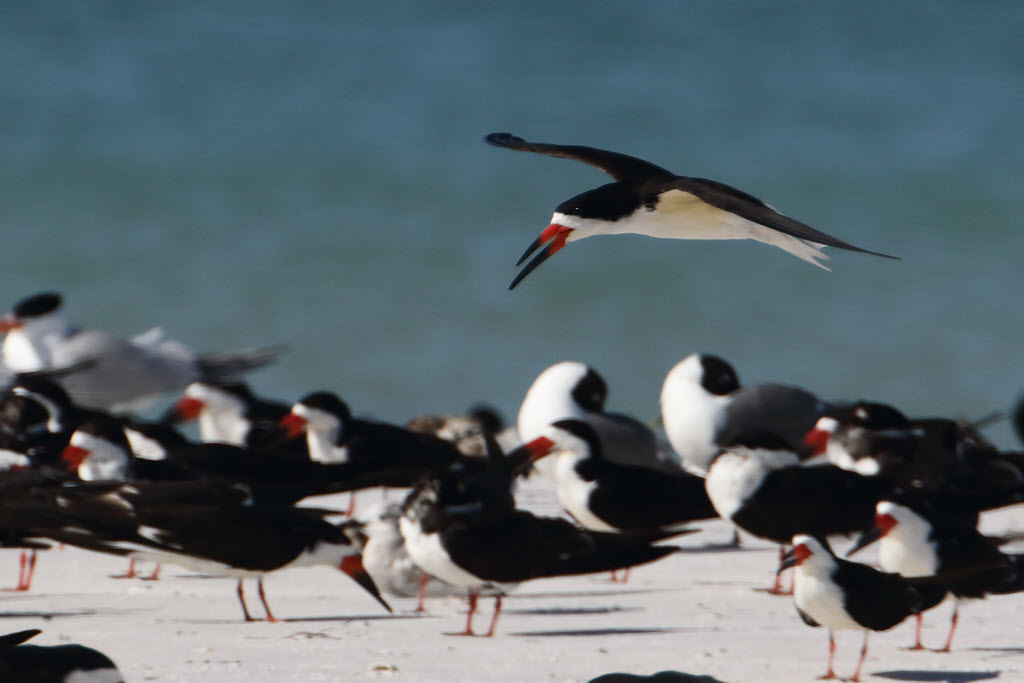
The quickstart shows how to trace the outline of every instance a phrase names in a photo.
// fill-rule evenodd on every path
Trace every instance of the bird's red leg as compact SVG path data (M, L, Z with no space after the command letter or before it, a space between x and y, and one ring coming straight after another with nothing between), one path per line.
M905 649L912 651L924 650L921 638L922 624L923 619L922 615L919 613L914 615L915 621L915 640L914 645Z
M345 514L349 517L353 517L356 507L356 491L351 491L349 498L349 503Z
M485 635L487 637L492 637L494 633L496 625L502 604L502 597L500 594L495 596L495 603L494 610L488 631Z
M825 673L817 678L820 680L825 680L834 679L835 675L833 667L834 660L835 646L834 636L831 630L829 630L829 645L827 669Z
M772 584L769 588L757 588L756 591L766 592L773 595L792 595L793 591L792 584L790 589L787 591L782 590L781 585L781 573L776 571ZM779 564L781 564L785 555L785 547L780 545L779 554Z
M243 611L244 619L247 622L256 621L251 616L247 608L244 597L243 580L240 578L237 585L237 594Z
M955 630L958 624L958 603L954 603L954 609L951 617L950 628L944 647L934 651L937 652L949 653L951 650L951 646Z
M431 578L424 572L419 582L417 594L417 605L414 613L425 613L425 608L424 603L427 584Z
M470 636L475 635L472 630L471 623L477 607L477 593L470 591L468 594L468 607L466 625L464 631L457 633L451 633L447 635Z
M273 615L271 611L265 595L262 576L260 576L257 583L258 589L258 594L266 613L266 621L269 622L274 623L278 621Z
M27 560L27 552L23 550L19 552L19 558L18 562L19 564L18 579L15 587L3 589L8 592L18 592L26 590L25 585L25 572Z
M141 577L142 580L151 581L155 581L159 579L159 575L161 568L161 564L157 563L154 568L152 572L149 576L145 577Z
M860 680L859 676L868 651L868 639L870 631L865 629L864 633L864 637L859 659L854 672L852 676L847 681L856 682Z
M129 566L127 570L124 574L116 575L111 575L111 578L122 579L135 578L137 575L135 571L135 562L134 558L130 558Z
M27 568L21 590L28 591L31 585L37 560L37 550L31 550L28 555Z

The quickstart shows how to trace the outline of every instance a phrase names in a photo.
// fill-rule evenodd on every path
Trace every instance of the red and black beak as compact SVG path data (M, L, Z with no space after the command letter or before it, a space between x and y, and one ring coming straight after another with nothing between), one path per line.
M350 577L376 599L389 613L394 611L382 597L376 585L362 564L360 556L356 554L344 557L340 565L339 569Z
M885 536L892 527L896 525L896 520L891 515L885 514L877 514L875 518L875 525L871 528L861 533L852 546L845 553L846 557L849 557L858 551Z
M527 249L517 263L517 267L539 248L546 243L534 259L527 264L518 274L509 286L509 290L513 290L522 280L552 255L564 246L572 229L558 224L553 223L543 230L540 235Z
M21 327L23 323L13 313L9 313L0 317L0 334L2 334Z
M783 555L782 560L776 574L780 574L785 570L800 564L812 554L809 548L805 545L801 543L793 547Z
M306 427L307 423L306 419L294 413L288 413L281 418L278 423L278 427L285 431L288 438L295 438L302 434Z
M204 402L199 399L189 396L182 396L175 404L173 408L173 416L180 422L187 422L197 419L205 406Z
M69 470L73 471L77 470L86 457L89 455L90 451L82 447L69 444L61 451L60 460L66 465Z
M516 448L507 455L507 461L514 476L527 472L532 464L549 454L554 450L555 443L549 438L541 436Z
M831 434L830 432L822 429L813 428L804 435L802 441L803 445L807 451L809 457L820 455L826 451Z

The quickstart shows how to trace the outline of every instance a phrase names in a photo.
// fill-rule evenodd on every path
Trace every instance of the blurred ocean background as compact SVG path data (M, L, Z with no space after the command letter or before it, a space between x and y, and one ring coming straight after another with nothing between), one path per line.
M1024 223L1021 200L1024 177L1024 10L1019 3L891 2L462 2L56 2L0 4L0 309L40 289L58 289L77 323L130 333L156 326L200 351L284 342L291 350L277 365L251 377L256 392L289 400L316 388L335 390L360 414L401 422L415 415L491 402L511 420L533 376L554 362L572 358L593 364L610 383L610 408L653 420L663 375L680 359L696 350L718 353L736 365L743 382L778 381L800 384L827 398L869 398L893 403L911 414L977 417L1008 408L1024 387L1021 348L1024 331ZM635 236L601 237L571 244L509 293L516 259L545 225L558 202L608 180L584 164L488 147L482 137L504 130L535 141L591 145L638 156L682 174L717 179L749 192L799 220L865 248L900 255L900 262L832 250L831 274L762 243L657 240ZM1005 422L988 432L1003 446L1019 445Z

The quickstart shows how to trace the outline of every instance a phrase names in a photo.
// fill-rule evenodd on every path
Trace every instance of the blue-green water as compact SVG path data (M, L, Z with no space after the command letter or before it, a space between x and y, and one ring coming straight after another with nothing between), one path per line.
M1021 357L1024 238L1019 199L1024 172L1024 12L1017 3L648 2L353 3L347 2L5 3L0 10L0 298L11 302L42 287L62 290L79 322L133 333L157 324L200 351L286 341L292 350L277 366L254 377L256 390L287 399L317 388L337 390L357 412L394 420L489 400L511 417L536 372L570 357L592 363L610 380L612 408L653 418L662 376L692 350L714 351L734 362L744 381L789 381L831 398L867 397L893 402L913 414L980 415L1007 407L1024 385ZM515 261L563 199L607 181L598 171L573 162L495 149L482 143L485 133L506 130L533 140L605 147L648 159L682 174L718 179L750 192L798 219L860 246L903 256L901 263L833 250L832 274L754 242L661 241L629 235L574 242L510 293ZM1015 442L1005 425L992 433L1007 446Z

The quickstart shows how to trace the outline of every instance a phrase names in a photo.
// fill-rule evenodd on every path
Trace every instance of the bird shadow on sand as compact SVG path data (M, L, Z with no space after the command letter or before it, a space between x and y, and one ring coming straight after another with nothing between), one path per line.
M636 595L651 593L662 593L686 590L685 588L622 588L614 590L576 591L572 592L517 592L510 596L513 599L525 599L576 598L605 597ZM620 585L607 582L609 586Z
M701 546L682 546L675 550L676 554L696 554L713 553L717 554L726 553L753 553L778 552L777 549L763 546L757 547L737 545L729 543L723 543L721 544L709 544Z
M551 608L507 609L503 610L504 613L531 616L565 616L596 615L616 613L635 612L643 611L643 608L639 607L603 606L605 607L555 607Z
M994 653L997 656L1008 656L1024 654L1024 647L973 647L969 650L973 651Z
M524 637L595 637L664 634L691 631L700 631L706 629L676 628L603 628L601 629L542 630L534 631L521 631L508 634L511 636Z
M905 671L895 671L873 672L873 676L899 681L906 681L926 683L969 683L974 681L991 680L1000 676L1000 671L965 671L907 670Z
M54 619L105 615L103 616L128 614L128 611L91 609L83 609L79 610L53 611L32 611L0 612L0 619L8 619L35 618L47 620Z
M279 618L276 623L303 623L336 622L373 621L407 619L421 619L423 615L407 614L388 614L378 615L354 615L297 617ZM236 624L243 625L261 623L268 623L262 619L256 619L248 623L240 618L231 619L199 618L192 619L174 619L178 623L201 624Z

